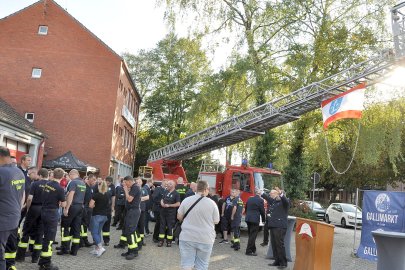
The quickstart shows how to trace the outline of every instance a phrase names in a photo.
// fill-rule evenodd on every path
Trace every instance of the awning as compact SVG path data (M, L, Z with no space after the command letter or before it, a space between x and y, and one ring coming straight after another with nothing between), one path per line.
M92 173L99 171L99 169L84 162L80 160L70 151L69 151L64 154L52 160L47 160L43 162L43 167L46 168L52 169L57 168L61 168L65 170L70 170L75 169L82 172L94 172Z

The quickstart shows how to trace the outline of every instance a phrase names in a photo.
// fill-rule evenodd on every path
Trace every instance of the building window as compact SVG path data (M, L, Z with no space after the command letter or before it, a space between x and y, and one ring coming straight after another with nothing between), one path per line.
M38 29L38 34L41 35L47 35L48 31L48 26L42 25L40 25Z
M40 68L33 68L32 71L32 78L41 78L42 73L42 69Z
M25 119L32 123L34 122L34 120L35 114L33 113L25 113Z
M120 126L119 131L119 136L122 136L123 130Z

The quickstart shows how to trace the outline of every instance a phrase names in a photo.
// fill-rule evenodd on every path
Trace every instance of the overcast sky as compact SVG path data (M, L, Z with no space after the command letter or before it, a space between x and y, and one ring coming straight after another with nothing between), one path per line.
M155 0L56 0L56 2L64 8L91 31L118 53L120 54L125 51L135 53L140 49L146 49L154 47L155 44L167 34L167 28L163 22L164 10L155 6ZM7 16L38 1L36 0L0 0L0 18Z

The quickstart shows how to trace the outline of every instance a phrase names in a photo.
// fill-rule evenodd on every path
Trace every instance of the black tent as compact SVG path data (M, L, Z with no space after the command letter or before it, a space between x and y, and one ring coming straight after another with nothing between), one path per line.
M91 166L80 160L70 151L69 151L64 154L52 160L47 160L43 162L43 167L46 168L52 169L57 168L61 168L65 170L70 170L75 169L82 172L97 172L98 168Z

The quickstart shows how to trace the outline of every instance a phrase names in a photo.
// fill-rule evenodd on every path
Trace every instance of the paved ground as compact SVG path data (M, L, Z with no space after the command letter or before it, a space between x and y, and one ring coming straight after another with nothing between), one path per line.
M151 237L147 237L146 242L147 246L144 246L138 258L132 261L127 261L120 255L122 251L115 249L111 246L107 247L106 253L100 258L96 258L89 254L90 248L82 248L79 252L78 256L74 257L69 255L61 256L57 256L54 251L53 261L61 270L76 269L122 270L137 269L153 270L155 269L166 270L179 269L179 255L178 246L175 245L170 248L164 247L158 248L152 241ZM238 253L226 245L220 245L216 243L214 247L210 263L210 269L226 270L251 269L249 270L262 269L278 269L267 264L273 261L265 259L267 249L260 246L262 238L262 233L259 233L257 244L259 256L255 257L245 256L244 251L247 241L247 233L242 231L241 244L242 248ZM332 270L372 270L376 269L376 263L356 258L351 257L352 246L353 242L353 229L344 229L336 226L332 263ZM18 270L26 270L37 269L36 265L30 263L30 258L27 258L27 262L17 264ZM119 233L116 229L112 227L112 243L118 242L119 237ZM293 241L291 253L295 256L295 245ZM357 244L359 243L360 235L360 231L358 231ZM293 269L293 263L290 263L288 269ZM152 227L154 223L149 224Z

